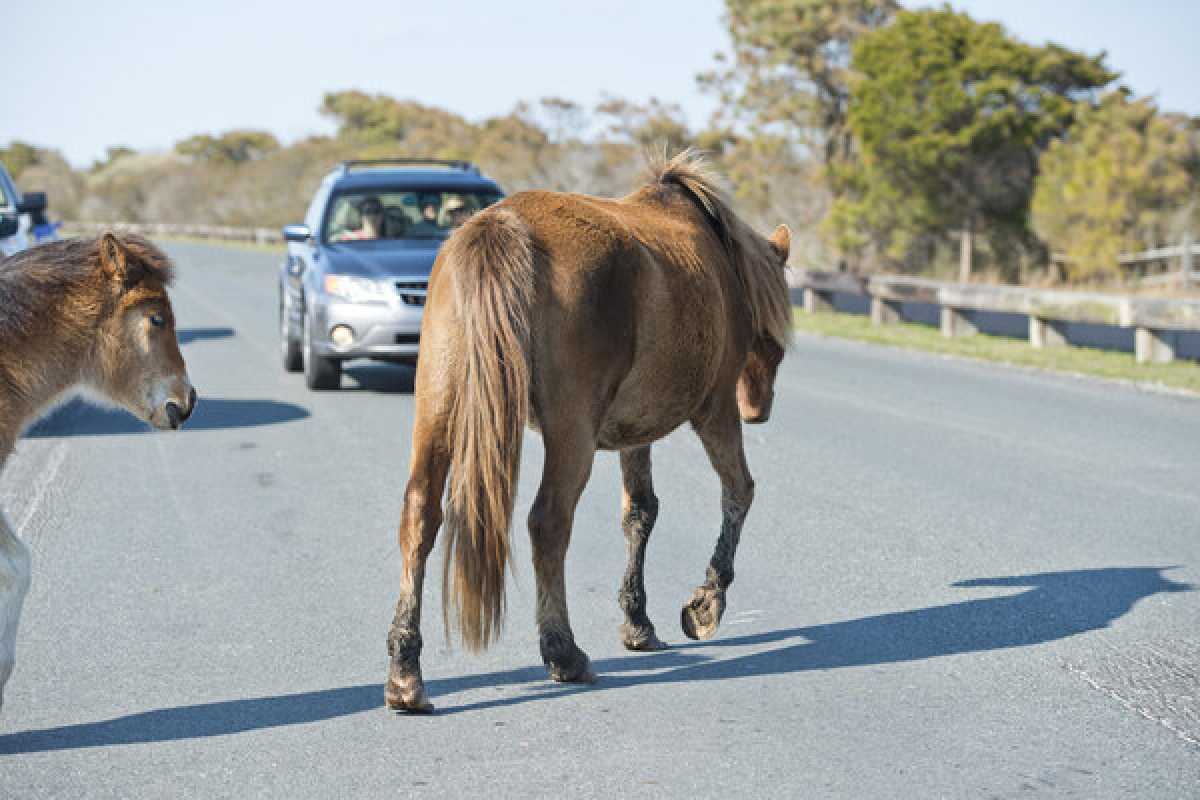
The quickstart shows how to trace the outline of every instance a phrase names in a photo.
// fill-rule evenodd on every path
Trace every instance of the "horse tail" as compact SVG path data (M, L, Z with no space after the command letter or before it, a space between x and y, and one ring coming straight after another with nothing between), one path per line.
M445 555L443 566L443 619L448 632L451 618L455 616L463 643L472 651L484 648L499 634L505 606L505 573L510 553L510 530L524 429L530 410L530 320L534 289L533 249L528 228L514 212L499 208L480 213L466 223L446 244L446 268L451 270L456 318L461 338L452 365L455 398L450 416L451 468L444 529Z

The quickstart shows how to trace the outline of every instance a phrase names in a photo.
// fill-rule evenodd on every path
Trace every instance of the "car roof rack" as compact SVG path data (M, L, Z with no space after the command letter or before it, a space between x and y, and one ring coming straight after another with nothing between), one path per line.
M338 166L337 170L343 174L355 169L389 166L408 166L437 167L459 170L479 175L480 170L474 163L465 160L421 158L397 157L395 158L361 159L343 160Z

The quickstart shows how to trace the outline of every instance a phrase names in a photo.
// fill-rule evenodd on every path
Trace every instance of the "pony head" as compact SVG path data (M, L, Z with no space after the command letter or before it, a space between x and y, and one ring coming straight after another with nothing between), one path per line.
M197 396L191 383L176 339L175 320L166 289L172 278L171 263L164 253L148 241L138 236L105 233L97 242L101 279L107 282L113 311L102 319L97 338L97 350L91 383L102 394L160 430L178 429L194 410Z

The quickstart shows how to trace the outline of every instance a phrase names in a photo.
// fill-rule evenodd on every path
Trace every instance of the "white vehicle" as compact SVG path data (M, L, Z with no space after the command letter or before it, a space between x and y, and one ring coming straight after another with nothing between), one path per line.
M21 198L13 182L4 167L0 164L0 257L6 257L27 248L29 244L29 230L31 226L31 218L25 213L21 203Z

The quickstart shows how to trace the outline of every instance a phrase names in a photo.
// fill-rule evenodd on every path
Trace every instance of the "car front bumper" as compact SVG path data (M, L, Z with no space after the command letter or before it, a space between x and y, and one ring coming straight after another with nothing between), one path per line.
M313 309L312 350L320 356L341 358L410 359L417 355L419 336L423 312L423 305L409 304L398 297L388 303L352 303L330 299ZM331 339L331 331L338 326L347 326L353 333L353 341L345 346L338 346Z

